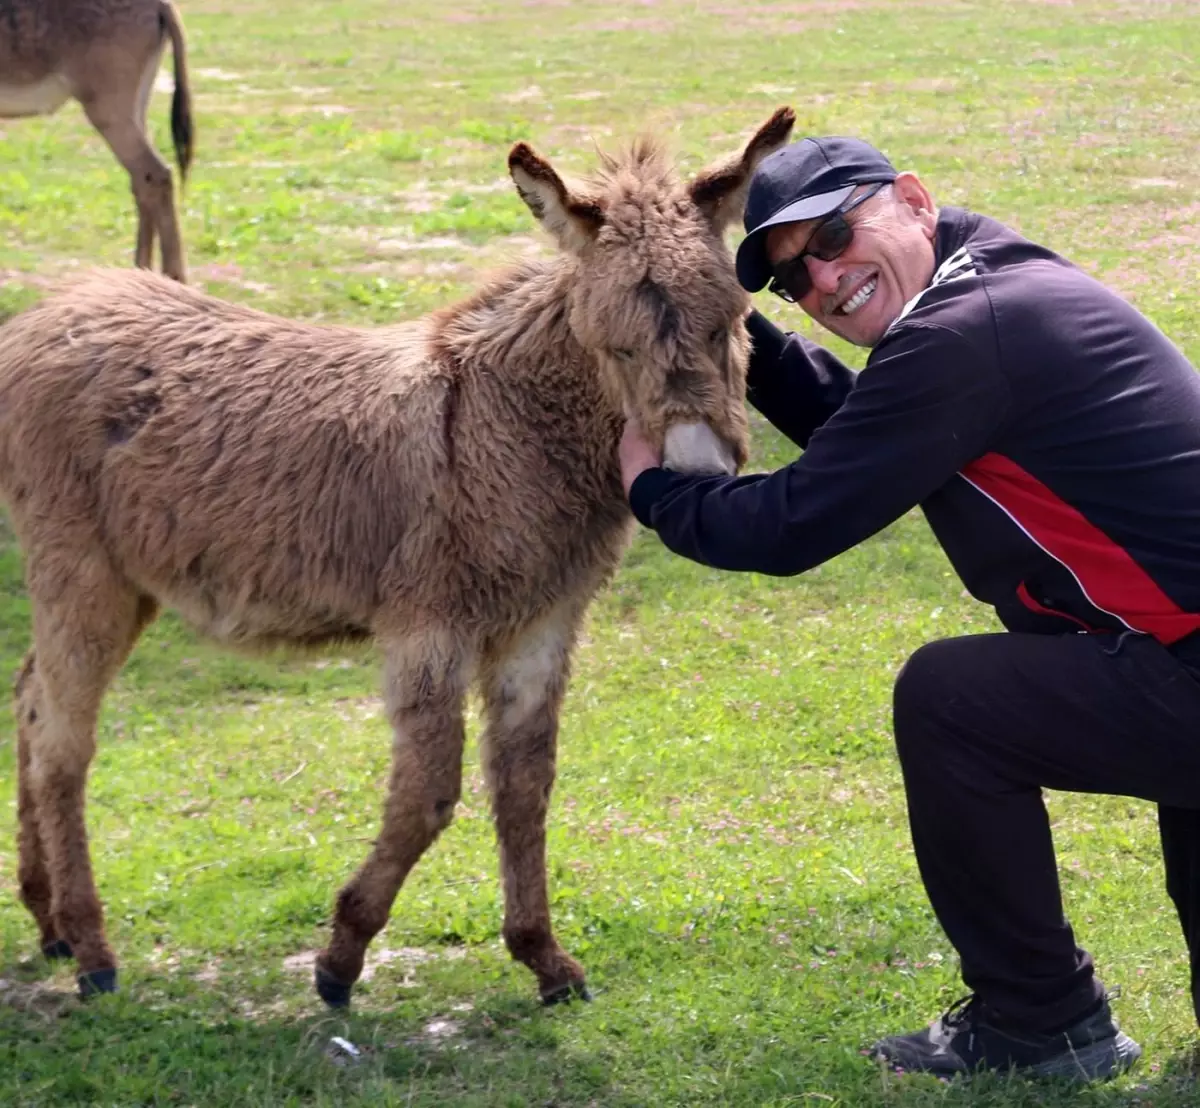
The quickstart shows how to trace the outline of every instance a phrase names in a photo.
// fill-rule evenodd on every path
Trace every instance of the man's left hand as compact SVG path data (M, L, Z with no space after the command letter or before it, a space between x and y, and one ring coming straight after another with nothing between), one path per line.
M627 421L619 446L619 457L624 491L627 498L634 481L646 469L662 466L661 453L646 438L636 420L631 418Z

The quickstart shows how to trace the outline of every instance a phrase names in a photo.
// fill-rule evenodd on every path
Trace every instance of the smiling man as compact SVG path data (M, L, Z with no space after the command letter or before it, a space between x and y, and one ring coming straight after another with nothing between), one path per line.
M1167 881L1191 953L1193 1001L1200 1005L1200 376L1165 336L1129 304L1057 255L984 216L936 204L921 181L860 140L824 137L797 142L763 160L751 183L736 271L746 290L772 289L833 333L872 351L857 375L823 348L752 313L748 399L804 452L777 472L733 477L686 477L663 468L654 449L631 424L621 443L622 471L633 511L673 551L712 567L785 575L800 573L852 547L918 505L970 593L993 607L1007 631L926 644L906 663L895 682L894 726L917 862L932 906L956 950L970 995L925 1029L879 1040L872 1053L894 1066L949 1075L985 1068L1090 1079L1120 1073L1140 1056L1139 1046L1117 1029L1092 964L1064 917L1043 788L1135 796L1157 802Z

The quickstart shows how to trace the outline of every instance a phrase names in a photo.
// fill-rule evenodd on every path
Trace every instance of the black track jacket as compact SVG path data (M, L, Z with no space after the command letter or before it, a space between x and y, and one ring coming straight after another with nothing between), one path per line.
M754 343L747 398L774 425L804 450L795 462L773 473L731 477L690 477L659 468L641 473L629 493L633 511L673 551L711 567L786 575L802 572L857 544L919 504L968 592L994 607L1007 629L1039 632L1136 630L1170 645L1200 628L1200 377L1179 350L1143 315L1069 262L985 216L945 207L937 219L935 276L879 341L858 375L805 336L783 333L757 313L748 320Z

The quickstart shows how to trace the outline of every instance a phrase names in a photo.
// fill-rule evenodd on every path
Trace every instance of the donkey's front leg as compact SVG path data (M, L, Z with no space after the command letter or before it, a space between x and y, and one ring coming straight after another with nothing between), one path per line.
M545 822L554 781L558 719L578 619L557 618L539 626L502 655L489 660L482 675L487 718L483 751L502 866L505 903L504 940L512 956L529 967L536 976L541 997L547 1005L571 998L572 991L589 1000L583 967L562 949L553 934L550 919L546 869Z
M393 761L381 832L369 857L338 895L331 941L316 961L316 989L326 1003L337 1008L349 1004L352 987L361 974L367 944L384 927L397 891L421 855L450 822L461 791L461 765L464 742L463 699L469 678L467 653L450 633L428 633L386 643L385 704L394 729Z

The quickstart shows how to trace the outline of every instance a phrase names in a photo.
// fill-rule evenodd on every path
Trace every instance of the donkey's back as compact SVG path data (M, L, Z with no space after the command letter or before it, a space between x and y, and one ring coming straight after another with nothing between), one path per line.
M139 591L177 608L202 630L227 641L252 643L365 635L375 621L390 564L420 565L445 538L445 513L436 494L447 476L443 417L452 381L428 359L427 326L420 323L373 332L308 325L237 307L144 272L113 271L97 275L21 314L0 330L0 494L9 504L18 534L35 564L55 557L55 551L99 549Z

